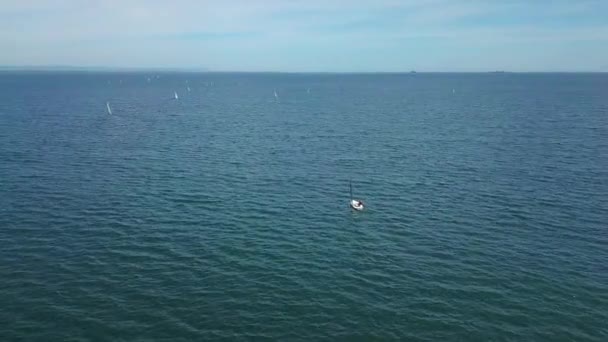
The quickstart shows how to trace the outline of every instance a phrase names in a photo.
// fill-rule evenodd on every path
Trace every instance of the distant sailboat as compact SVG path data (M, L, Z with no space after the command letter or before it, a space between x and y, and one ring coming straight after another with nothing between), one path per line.
M277 101L278 101L279 98L277 93L275 88L274 90L274 96Z
M109 102L106 102L107 111L109 115L112 115L112 112Z
M452 92L453 94L456 93L455 89L452 89Z
M179 98L178 94L176 93L178 92L174 92L174 96L175 100L178 100Z
M187 86L187 91L190 92L191 90L189 86Z

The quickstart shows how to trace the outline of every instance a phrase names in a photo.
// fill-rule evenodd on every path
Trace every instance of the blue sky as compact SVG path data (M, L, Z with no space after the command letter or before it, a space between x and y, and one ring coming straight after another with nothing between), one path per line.
M502 70L517 71L608 71L608 0L418 0L172 0L1 0L0 5L0 65L54 65L134 67L206 68L210 70L239 71L474 71Z

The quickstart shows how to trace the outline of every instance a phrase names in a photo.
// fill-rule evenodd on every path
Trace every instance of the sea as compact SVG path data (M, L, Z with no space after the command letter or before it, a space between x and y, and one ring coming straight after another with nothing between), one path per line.
M0 341L608 341L608 73L396 73L366 74L4 71L0 73ZM366 203L364 212L349 209L351 183L354 197Z

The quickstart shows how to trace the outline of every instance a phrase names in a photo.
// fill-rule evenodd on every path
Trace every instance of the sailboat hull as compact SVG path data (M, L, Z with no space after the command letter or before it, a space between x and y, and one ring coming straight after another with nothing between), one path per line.
M349 204L352 209L357 211L361 211L364 210L364 206L362 203L362 202L355 200L351 200Z

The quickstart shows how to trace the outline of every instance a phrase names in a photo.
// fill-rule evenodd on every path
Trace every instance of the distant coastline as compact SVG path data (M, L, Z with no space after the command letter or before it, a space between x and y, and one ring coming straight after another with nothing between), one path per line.
M28 65L20 66L12 66L0 65L0 71L26 71L55 72L53 71L62 72L136 72L152 72L150 71L159 72L209 72L209 70L205 68L180 68L158 67L114 67L92 66L65 66L61 65L27 66Z

